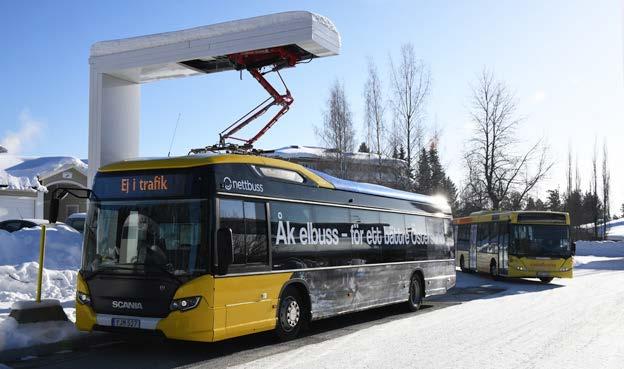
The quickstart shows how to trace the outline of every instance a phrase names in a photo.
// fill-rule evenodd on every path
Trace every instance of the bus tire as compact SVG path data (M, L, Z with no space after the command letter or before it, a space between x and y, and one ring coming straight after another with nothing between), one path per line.
M460 270L465 273L466 272L467 272L465 265L465 262L464 257L465 256L461 255L460 260Z
M497 280L499 277L498 267L497 266L496 261L492 260L490 264L490 277L491 275L492 279Z
M282 294L280 299L277 317L278 319L275 332L277 337L280 341L287 341L296 338L305 325L309 315L305 307L301 294L296 288L288 287Z
M423 286L422 281L419 275L415 273L412 277L410 284L409 295L408 299L407 304L409 311L414 312L420 309L422 302L423 298L422 287Z
M546 284L550 283L553 279L553 277L541 277L539 278L541 282L541 283Z

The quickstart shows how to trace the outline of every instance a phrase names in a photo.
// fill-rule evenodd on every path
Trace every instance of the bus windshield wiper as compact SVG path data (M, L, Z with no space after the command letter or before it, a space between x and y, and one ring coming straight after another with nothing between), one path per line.
M159 264L153 263L139 263L137 264L131 264L137 266L142 266L145 270L151 267L153 267L167 274L181 284L185 283L173 272L166 267L166 265Z

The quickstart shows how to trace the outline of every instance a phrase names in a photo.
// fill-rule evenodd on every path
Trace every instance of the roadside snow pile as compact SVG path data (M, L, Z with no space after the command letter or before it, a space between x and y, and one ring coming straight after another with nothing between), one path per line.
M613 257L624 257L624 242L600 241L576 241L576 256L590 256Z
M36 296L36 289L38 269L38 263L34 262L30 262L15 266L8 265L0 266L0 308L8 308L15 302L23 300L34 300ZM47 299L56 299L62 301L73 300L75 295L75 288L77 275L77 271L73 270L51 270L44 268L42 283L42 296Z
M9 317L0 323L0 351L25 347L56 342L70 338L80 333L72 322L62 321L45 322L25 324L19 325L14 318Z
M29 177L18 177L11 175L4 170L0 170L0 183L7 185L6 189L12 190L25 191L40 191L47 192L46 188L40 184L37 178Z
M47 228L46 233L45 268L54 269L78 269L81 261L82 235L81 233L65 225L59 224L52 228ZM39 243L41 227L34 227L10 233L0 229L0 265L15 265L27 262L38 261L39 255Z

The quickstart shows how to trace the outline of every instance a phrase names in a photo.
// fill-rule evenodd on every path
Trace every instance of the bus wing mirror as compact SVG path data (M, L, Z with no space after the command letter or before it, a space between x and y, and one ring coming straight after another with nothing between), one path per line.
M53 224L57 222L58 218L59 204L61 199L63 199L68 196L68 192L63 189L59 188L59 189L54 190L51 196L49 214L49 222Z
M226 274L229 266L233 260L233 243L232 230L229 228L220 228L217 232L217 242L218 264L218 274Z

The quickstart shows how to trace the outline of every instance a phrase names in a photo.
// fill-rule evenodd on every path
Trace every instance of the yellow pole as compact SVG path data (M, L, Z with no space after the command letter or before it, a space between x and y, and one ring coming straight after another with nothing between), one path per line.
M44 259L45 244L46 234L46 226L42 224L41 228L40 243L39 267L38 274L37 287L36 302L39 303L41 302L41 293L42 279Z

